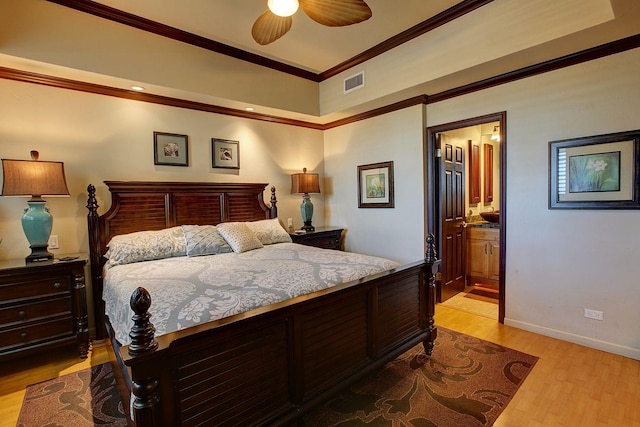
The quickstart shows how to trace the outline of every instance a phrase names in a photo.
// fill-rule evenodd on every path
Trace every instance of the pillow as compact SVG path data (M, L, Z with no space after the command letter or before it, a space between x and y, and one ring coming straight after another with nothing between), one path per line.
M223 237L233 250L234 252L239 253L263 247L262 243L258 239L244 222L231 222L227 223L221 223L217 225L218 232Z
M213 255L223 253L233 252L231 248L219 233L216 227L211 225L206 225L202 226L196 225L183 225L182 230L186 243L186 252L187 256Z
M277 218L250 222L245 223L263 245L287 242L292 242L290 235L286 232L280 224Z
M186 255L186 242L181 227L172 227L166 229L155 231L144 231L114 236L107 245L108 250L104 257L108 258L111 265L117 265Z

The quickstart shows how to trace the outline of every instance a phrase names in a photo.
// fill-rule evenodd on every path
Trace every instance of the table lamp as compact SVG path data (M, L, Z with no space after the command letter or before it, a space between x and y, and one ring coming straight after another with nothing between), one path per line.
M2 196L32 196L27 202L29 207L25 209L22 219L23 229L31 249L31 254L26 257L26 262L32 262L47 261L53 259L53 254L48 251L48 240L51 232L53 220L45 201L41 196L69 196L64 171L64 164L60 162L38 161L39 153L31 150L31 160L20 160L2 159L3 179Z
M303 200L301 206L301 214L304 225L301 229L305 231L313 231L316 229L312 226L313 204L311 203L309 193L320 193L319 182L319 175L315 173L306 173L307 169L303 168L303 173L291 174L291 194L303 194Z

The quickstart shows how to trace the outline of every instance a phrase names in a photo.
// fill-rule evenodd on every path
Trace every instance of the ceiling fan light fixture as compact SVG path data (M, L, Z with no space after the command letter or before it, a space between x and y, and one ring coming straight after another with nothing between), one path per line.
M270 11L276 15L283 17L287 17L293 15L297 10L299 6L298 0L268 0L268 7Z

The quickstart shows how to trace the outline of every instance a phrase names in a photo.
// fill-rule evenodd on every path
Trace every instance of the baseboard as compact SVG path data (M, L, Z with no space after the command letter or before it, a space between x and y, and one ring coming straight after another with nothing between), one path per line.
M534 324L519 321L507 318L506 317L503 324L543 335L592 348L627 357L640 361L640 349L624 346L579 335L553 329Z

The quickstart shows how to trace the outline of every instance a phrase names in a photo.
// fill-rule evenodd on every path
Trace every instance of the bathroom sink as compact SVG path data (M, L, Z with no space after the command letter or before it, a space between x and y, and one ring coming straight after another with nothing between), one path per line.
M489 222L494 223L498 223L499 221L499 212L481 212L480 215L483 219Z

